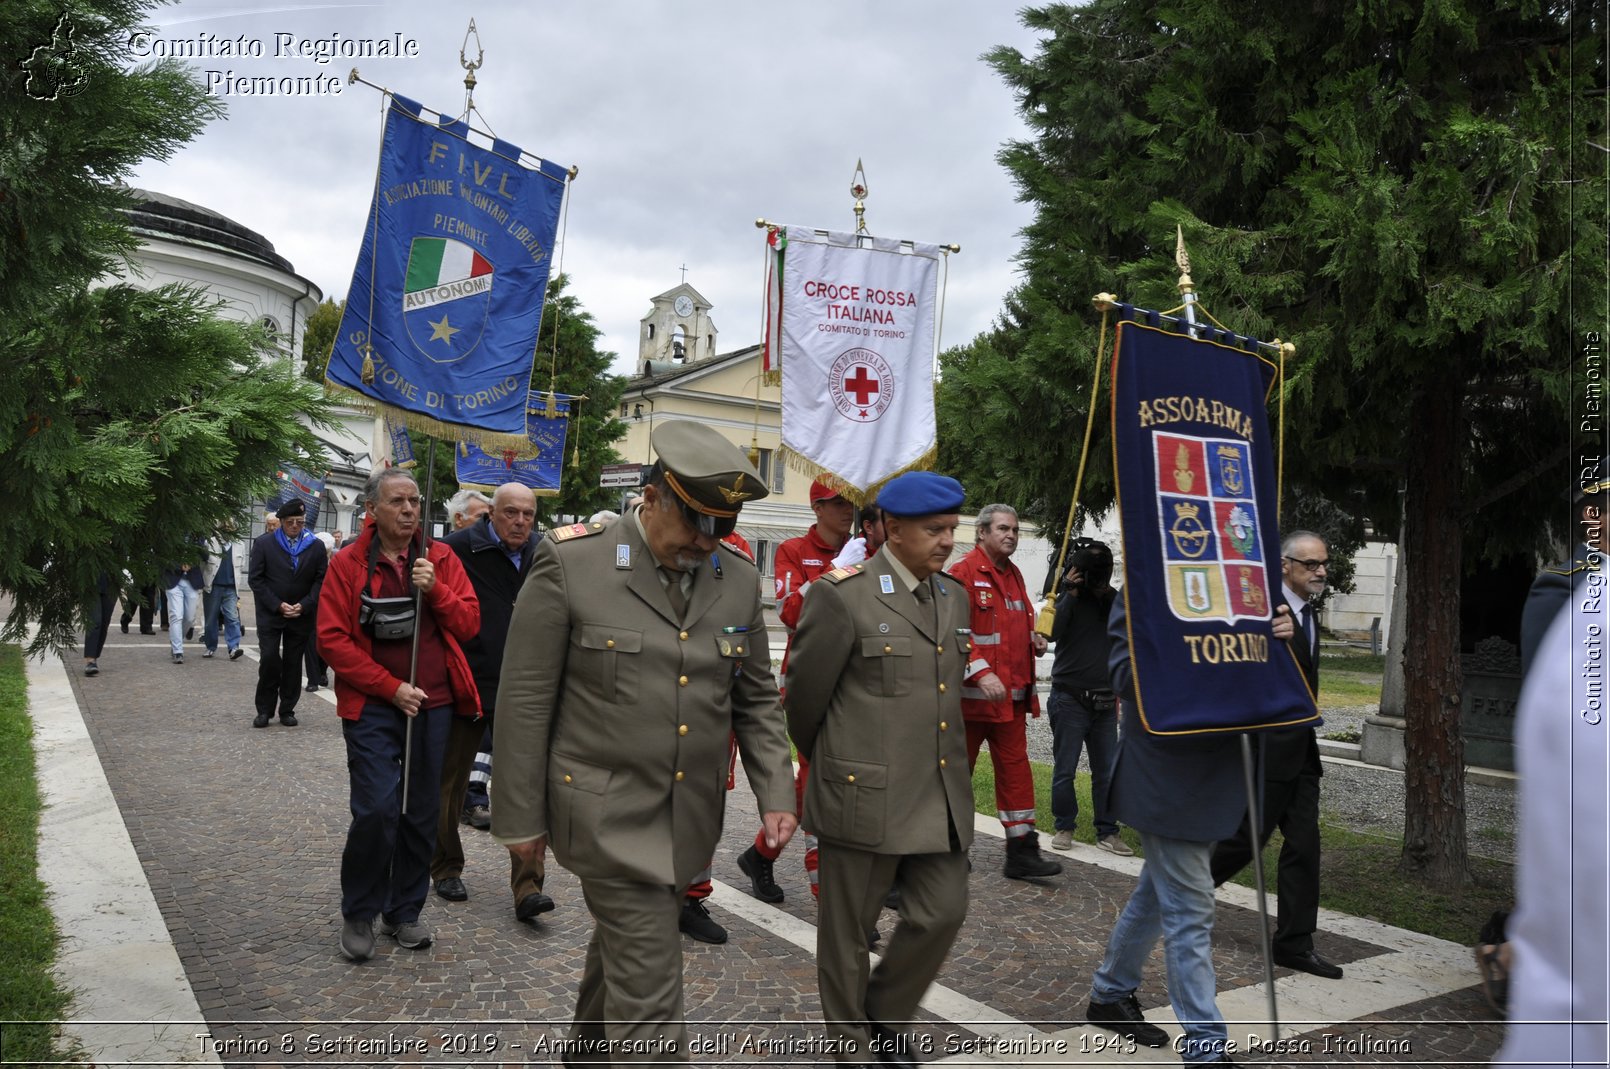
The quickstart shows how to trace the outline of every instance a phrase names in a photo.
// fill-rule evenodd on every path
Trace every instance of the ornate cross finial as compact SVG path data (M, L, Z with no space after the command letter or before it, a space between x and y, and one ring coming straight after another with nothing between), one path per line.
M855 201L853 210L856 218L856 233L866 233L866 228L864 217L865 209L864 200L868 194L868 190L862 160L858 158L850 187L850 192Z

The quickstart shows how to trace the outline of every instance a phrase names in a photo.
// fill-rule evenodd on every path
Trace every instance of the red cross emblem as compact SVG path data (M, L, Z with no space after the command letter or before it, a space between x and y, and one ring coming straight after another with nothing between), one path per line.
M882 416L892 403L895 384L894 371L879 353L858 346L842 353L830 368L828 387L836 408L845 417L857 423L870 423Z

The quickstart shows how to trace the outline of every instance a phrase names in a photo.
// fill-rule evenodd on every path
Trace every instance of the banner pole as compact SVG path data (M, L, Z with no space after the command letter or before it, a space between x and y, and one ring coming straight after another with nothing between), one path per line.
M430 526L429 513L432 499L436 437L430 435L426 466L426 483L421 511L422 556L427 557L430 544ZM418 715L406 717L402 783L401 814L407 815L414 723ZM410 687L416 686L420 636L420 622L424 607L420 590L416 585L413 590L415 605L415 620L408 682Z
M1271 1043L1279 1038L1278 1015L1272 957L1272 947L1268 924L1267 890L1262 855L1263 841L1261 821L1258 804L1255 763L1253 758L1250 733L1242 733L1241 738L1243 768L1248 807L1248 823L1256 892L1259 939L1263 967Z

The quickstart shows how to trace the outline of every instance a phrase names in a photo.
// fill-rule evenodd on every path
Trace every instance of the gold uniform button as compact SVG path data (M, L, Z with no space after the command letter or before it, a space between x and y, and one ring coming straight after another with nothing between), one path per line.
M851 783L855 782L856 778L854 774L849 774L847 777L847 781Z
M936 646L936 651L941 654L945 651L943 645Z
M939 762L940 767L944 768L948 767L946 758L941 758Z
M741 655L745 652L742 646L737 646L736 649L737 654Z
M572 779L571 775L567 774L564 777L564 783L571 783Z
M680 676L678 681L679 685L685 687L689 681L687 676L683 675L684 676Z
M883 652L887 654L892 652L892 646L888 645L884 645Z
M689 730L688 725L684 724L679 726L678 731L679 736L684 736L688 734Z
M939 729L942 731L948 731L948 723L942 720L939 724Z
M606 648L614 648L616 642L612 639L606 640Z
M946 693L946 686L943 682L938 685L938 689L940 693Z
M678 770L675 774L675 780L679 782L683 780L685 776L685 772Z
M684 630L679 633L679 639L683 641L688 640L689 636L688 632Z

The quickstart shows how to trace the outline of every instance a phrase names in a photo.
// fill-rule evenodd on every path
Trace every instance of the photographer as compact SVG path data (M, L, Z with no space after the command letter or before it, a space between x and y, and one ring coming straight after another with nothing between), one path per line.
M318 640L326 660L336 673L335 690L347 750L352 818L341 863L343 929L339 946L348 959L361 962L373 954L375 917L381 915L381 930L409 950L429 946L433 935L418 919L429 889L429 865L435 846L441 771L452 716L480 717L478 692L461 644L480 632L479 601L457 556L443 541L423 543L420 491L411 474L392 467L372 473L366 488L367 520L353 547L337 556L329 571L319 605ZM405 813L403 803L405 747L410 752Z
M1048 708L1053 737L1054 762L1051 801L1055 830L1051 845L1054 850L1071 850L1078 812L1075 778L1082 748L1088 744L1097 846L1116 855L1130 856L1134 853L1118 834L1120 828L1107 812L1107 796L1117 744L1116 699L1107 677L1110 648L1107 623L1116 594L1110 584L1113 567L1112 550L1103 542L1079 537L1070 543L1070 562L1062 580L1051 637L1055 650Z

